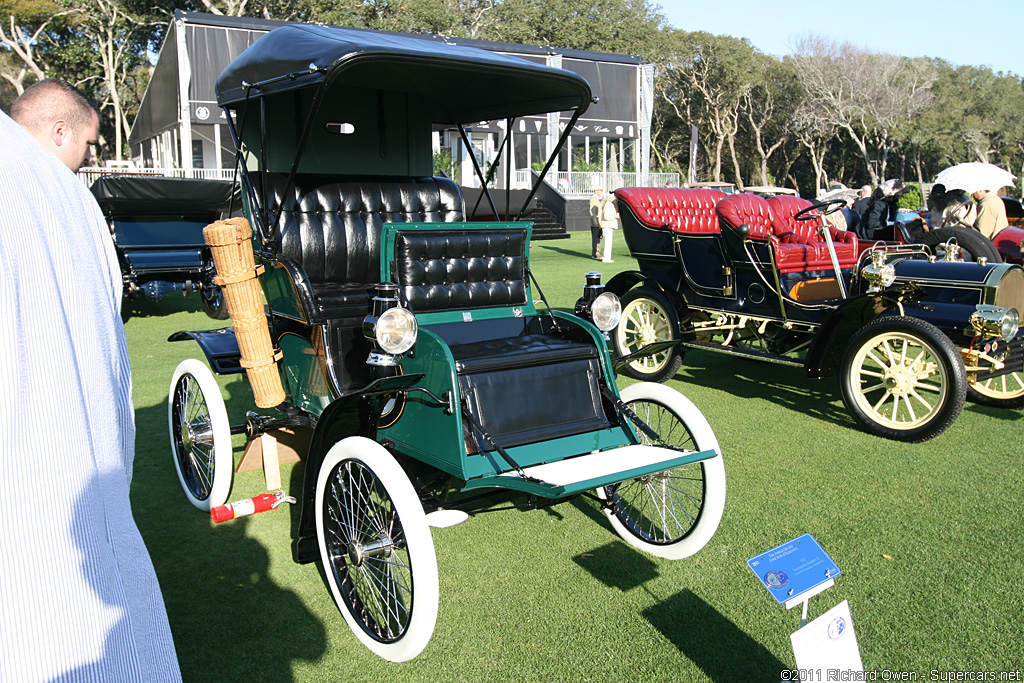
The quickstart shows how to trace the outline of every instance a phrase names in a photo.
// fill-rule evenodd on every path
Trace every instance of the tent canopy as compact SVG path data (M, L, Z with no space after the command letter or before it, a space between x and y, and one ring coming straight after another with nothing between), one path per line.
M540 114L554 111L585 110L593 98L588 81L573 72L549 67L516 57L465 46L447 44L411 37L358 30L309 25L288 25L270 31L237 57L223 72L215 85L219 105L237 110L246 99L321 85L412 94L427 107L433 123L455 124Z

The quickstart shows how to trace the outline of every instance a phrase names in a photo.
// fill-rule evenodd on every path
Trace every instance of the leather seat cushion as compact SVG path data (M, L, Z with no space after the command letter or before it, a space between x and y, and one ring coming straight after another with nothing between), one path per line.
M489 340L450 346L451 350L456 362L457 373L461 374L528 366L534 366L587 358L597 358L597 351L593 346L543 334L534 334Z

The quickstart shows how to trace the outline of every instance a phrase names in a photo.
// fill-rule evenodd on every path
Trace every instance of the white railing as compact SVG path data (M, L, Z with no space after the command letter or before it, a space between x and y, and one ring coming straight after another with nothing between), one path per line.
M113 168L97 167L83 167L78 171L78 175L88 187L101 175L112 174L149 175L168 177L200 179L209 179L232 180L234 173L234 169L193 169L189 171L177 168L142 168L120 167Z
M597 172L563 172L555 174L549 171L546 181L566 197L589 197L597 187L612 190L622 187L651 187L680 186L680 177L678 173ZM531 189L533 180L533 175L530 170L516 170L513 179L513 189Z

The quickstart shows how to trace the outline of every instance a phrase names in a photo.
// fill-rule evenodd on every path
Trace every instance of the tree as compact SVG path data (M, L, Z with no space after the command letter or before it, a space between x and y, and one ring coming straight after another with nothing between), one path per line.
M740 105L745 95L753 87L755 51L747 40L698 32L689 33L676 31L671 33L668 56L659 74L660 84L656 84L660 100L673 109L680 118L685 114L687 124L695 124L710 131L709 139L713 154L712 179L720 181L722 174L722 154L725 144L729 145L736 182L742 187L742 173L736 152L735 137L739 129Z
M759 182L763 185L770 185L768 167L770 157L786 144L793 133L792 116L802 102L803 92L791 66L766 55L758 55L755 62L756 78L751 87L742 94L741 109L746 120L746 126L758 158Z
M46 42L50 28L62 24L65 17L76 10L64 10L49 0L0 0L0 44L8 49L0 63L0 76L12 86L16 95L20 95L27 85L26 81L31 75L33 81L45 79L45 59L37 48Z
M900 125L908 122L930 103L931 75L923 69L913 68L908 60L893 55L874 53L847 43L836 43L816 36L808 36L799 40L791 62L808 96L820 109L823 119L847 134L860 152L873 185L884 172L894 133Z
M488 39L527 44L547 45L604 52L639 55L651 59L661 54L662 46L662 33L666 20L657 7L646 0L590 0L584 3L577 0L502 0L495 8L495 19L479 37Z

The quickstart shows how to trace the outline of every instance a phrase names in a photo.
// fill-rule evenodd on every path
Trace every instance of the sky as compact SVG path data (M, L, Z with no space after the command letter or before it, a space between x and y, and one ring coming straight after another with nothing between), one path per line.
M939 57L957 65L988 66L994 71L1010 72L1024 77L1024 41L1019 40L1024 28L1024 0L990 0L976 4L943 0L889 0L885 2L847 2L796 0L721 0L713 5L695 0L653 0L661 6L670 24L678 29L747 38L759 51L778 56L790 54L795 40L810 33L840 42L846 42L874 51L913 57ZM887 14L882 17L881 6Z

